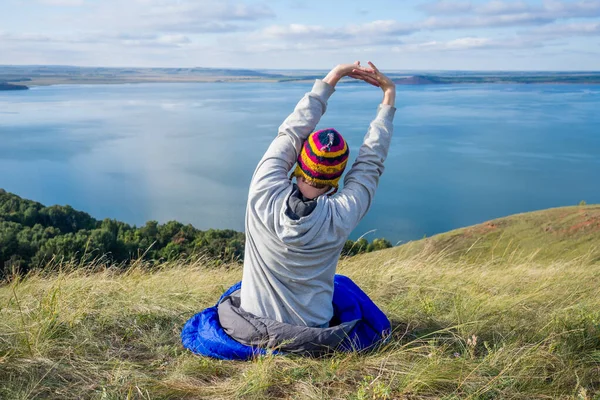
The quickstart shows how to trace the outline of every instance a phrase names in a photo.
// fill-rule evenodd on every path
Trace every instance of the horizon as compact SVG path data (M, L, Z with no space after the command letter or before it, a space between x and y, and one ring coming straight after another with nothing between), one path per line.
M88 68L123 69L127 68L136 69L194 69L217 70L232 70L267 71L294 71L327 72L331 69L325 68L259 68L255 68L236 66L227 67L213 66L171 66L173 67L124 65L117 66L95 65L57 64L0 64L0 68L5 67L44 67L67 68ZM491 73L496 72L500 73L511 72L517 73L520 72L532 73L536 72L541 73L600 73L600 68L596 69L581 69L577 70L557 69L553 70L549 69L544 70L542 69L400 69L386 68L385 71L391 73L418 72L472 72L476 73L487 72Z

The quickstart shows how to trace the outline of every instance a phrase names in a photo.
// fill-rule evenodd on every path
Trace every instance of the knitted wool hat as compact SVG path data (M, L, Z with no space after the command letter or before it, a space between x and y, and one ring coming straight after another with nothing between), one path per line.
M330 128L317 131L313 133L308 137L303 146L298 157L298 163L292 175L296 177L302 177L309 183L318 185L331 186L337 191L339 181L343 173L346 166L349 154L349 149L345 140L335 129Z

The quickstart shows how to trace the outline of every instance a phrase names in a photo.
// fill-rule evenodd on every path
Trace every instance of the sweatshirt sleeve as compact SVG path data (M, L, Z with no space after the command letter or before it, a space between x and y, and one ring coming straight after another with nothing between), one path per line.
M299 101L294 110L279 127L278 135L273 141L257 166L252 179L250 189L250 195L258 196L267 192L276 191L278 187L287 187L289 183L289 172L295 164L302 146L304 142L313 131L325 112L328 99L335 91L334 87L321 80L316 80L312 89Z
M348 236L366 214L373 200L380 177L384 170L384 162L387 156L393 131L393 119L397 108L387 105L379 105L376 118L371 123L357 157L352 167L345 177L343 189L331 199L334 206L333 213L334 220L343 233Z

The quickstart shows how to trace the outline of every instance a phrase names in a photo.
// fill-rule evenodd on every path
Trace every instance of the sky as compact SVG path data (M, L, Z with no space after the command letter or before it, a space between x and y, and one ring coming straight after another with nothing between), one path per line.
M326 69L340 63L371 60L385 70L600 70L600 0L359 0L262 0L0 0L0 64L9 65L35 64L131 67L200 67L278 69Z

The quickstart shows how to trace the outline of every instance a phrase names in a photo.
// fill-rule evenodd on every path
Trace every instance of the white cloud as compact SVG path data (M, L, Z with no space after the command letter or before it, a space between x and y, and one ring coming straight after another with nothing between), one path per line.
M503 14L518 13L530 11L530 6L523 1L512 1L494 0L481 4L476 4L469 1L438 0L437 2L427 3L420 7L423 10L432 15L449 15L471 13L486 15L492 14L494 15Z
M180 19L191 18L197 20L256 20L274 17L274 12L267 6L263 4L256 4L250 5L242 3L233 3L229 1L220 2L200 0L200 1L181 0L175 3L159 4L148 7L144 14L148 16L156 16L167 19L174 18Z
M102 44L132 46L180 47L191 43L190 38L184 35L178 34L167 35L145 34L107 34L101 33L81 35L77 34L69 35L47 35L27 33L15 34L0 32L0 42L29 43L44 43L48 45L75 44Z
M156 47L167 47L177 48L186 46L192 43L189 37L179 34L174 34L172 35L155 35L146 37L132 38L118 38L106 37L105 42L109 43L122 44L127 46Z
M189 37L180 34L177 34L173 35L164 35L160 36L155 40L159 43L175 45L180 45L187 44L191 42L189 38Z
M0 57L5 60L18 59L17 51L31 59L47 57L55 62L57 54L65 54L65 61L97 59L104 53L108 63L134 63L138 59L141 65L197 65L210 54L218 65L251 65L245 63L283 64L319 53L319 64L339 57L363 59L363 55L386 54L393 48L396 52L422 53L424 57L434 57L435 52L457 55L479 54L486 49L518 49L546 46L550 49L566 48L569 37L600 36L600 0L465 0L442 0L429 3L420 8L426 14L418 19L394 20L396 10L390 10L385 19L368 21L366 12L358 17L355 3L350 10L360 23L344 23L344 19L307 19L299 15L307 10L296 11L288 6L288 15L280 20L271 7L276 3L272 0L14 0L15 3L44 4L48 6L83 6L75 10L61 9L35 21L35 16L19 30L0 33ZM591 39L578 39L592 44ZM304 8L309 3L299 2Z
M522 1L512 1L494 0L484 3L442 1L426 5L430 13L435 14L442 11L446 11L444 15L434 15L424 20L412 22L401 22L394 20L379 20L358 24L340 26L305 24L273 25L245 36L238 44L240 50L270 53L285 51L336 51L342 49L349 51L370 51L392 47L397 50L420 51L446 51L471 49L502 48L508 49L531 48L547 45L553 45L551 33L558 31L568 36L597 34L598 23L572 24L559 28L557 21L567 18L571 20L585 16L600 14L600 0L583 0L563 4L553 0L549 0L537 5L530 5ZM490 28L490 27L497 28L492 37L481 37L468 30ZM502 37L502 27L536 27L527 31L515 32L506 32ZM440 31L455 30L461 37L448 39L440 38ZM460 10L462 15L456 15L450 10ZM551 26L546 32L542 27ZM489 36L490 32L479 31Z
M518 14L507 14L483 16L478 15L462 17L449 17L445 18L437 17L430 17L418 25L423 29L433 30L452 29L481 28L522 26L539 25L553 22L557 18L530 13L520 13Z
M492 41L488 38L467 37L451 40L446 43L446 48L454 50L462 50L466 49L479 48L488 46Z
M334 29L327 29L323 26L298 24L293 23L288 25L274 25L266 27L262 31L263 34L268 37L278 39L320 39L333 36L336 34Z
M419 41L408 43L393 47L392 51L397 52L410 52L414 53L423 52L458 51L494 49L499 48L507 48L522 47L523 43L510 39L499 40L486 37L463 37L445 41L439 40Z
M248 4L237 2L225 1L221 2L204 0L181 0L177 2L147 4L142 8L134 10L146 27L172 31L199 32L230 32L244 29L242 24L273 18L275 14L269 7L263 4Z
M346 33L358 35L371 35L375 36L392 35L406 35L414 32L416 27L412 24L407 24L398 22L394 20L378 20L358 25L352 25L346 28L345 29Z
M18 33L0 32L0 41L10 42L41 43L93 43L98 41L90 36L70 35L65 35L29 33Z
M600 16L600 0L585 0L571 1L567 2L554 0L544 0L541 5L532 5L522 1L492 0L486 3L475 3L468 1L439 0L435 2L426 4L420 8L430 14L444 17L448 15L453 15L460 14L466 17L466 15L485 16L504 16L508 15L519 16L524 20L526 15L528 20L533 21L538 20L542 21L547 20L553 20L567 18L580 18ZM515 22L519 22L519 18L514 18ZM492 25L494 20L489 20Z
M86 0L75 18L69 13L52 17L57 25L67 29L84 31L89 30L120 32L146 32L170 34L175 33L225 33L257 29L257 24L262 21L275 18L275 12L265 3L252 3L246 0L93 0ZM56 4L61 3L79 2L81 0L28 0L32 1L51 1Z
M583 0L572 2L565 2L554 0L546 0L544 3L543 10L554 15L558 18L587 17L592 17L600 15L600 1L596 0Z
M48 36L40 34L30 33L18 33L0 32L0 41L13 42L25 41L32 42L45 42L53 40Z
M567 36L600 36L600 22L573 22L575 23L559 24L553 24L535 28L529 32L535 35L545 36L549 38L552 37L563 38Z
M372 44L383 45L392 42L398 42L399 38L410 34L414 32L414 28L409 25L403 24L393 20L376 20L369 23L349 25L337 28L328 26L296 24L282 25L275 25L269 26L260 31L257 35L251 39L260 41L265 39L286 41L294 43L296 47L301 44L305 44L311 47L322 46L353 47Z
M465 36L447 40L421 39L414 37L399 40L381 47L377 42L363 43L359 45L350 41L345 46L339 45L332 46L330 41L318 41L314 40L281 42L264 42L249 40L239 52L250 53L280 53L285 52L297 54L309 53L321 57L325 55L340 54L346 57L352 54L369 54L378 51L390 51L396 53L406 52L415 53L448 52L470 51L496 49L519 49L540 47L539 43L528 38L510 37L495 38L470 36Z
M420 8L429 14L434 15L444 15L459 14L473 11L474 6L471 2L467 1L460 1L442 0L438 1L424 4Z
M499 28L525 26L539 26L554 23L561 20L579 18L592 18L600 16L600 0L583 0L567 2L563 2L552 0L547 0L539 5L531 5L522 1L515 1L493 0L486 3L460 2L441 0L434 3L429 3L421 8L432 16L414 26L418 28L432 30L482 28Z
M402 38L418 32L432 32L446 30L459 30L514 27L543 26L555 23L560 20L600 16L600 0L583 0L566 3L553 0L546 0L540 5L530 5L522 1L512 1L494 0L484 3L442 0L423 6L426 11L433 15L423 20L410 23L399 22L394 20L379 20L366 23L337 27L301 24L275 25L265 28L252 38L256 40L272 39L286 42L294 47L317 47L319 42L324 46L334 45L344 47L397 45ZM587 35L595 32L593 27L587 26ZM575 28L571 28L571 33L576 34Z
M48 5L59 6L80 6L84 4L84 0L38 0L39 3Z
M487 15L494 15L511 14L528 12L530 9L527 3L520 1L513 1L509 2L500 0L494 0L475 8L474 11L477 13Z

